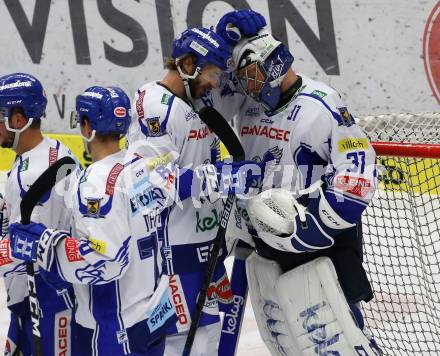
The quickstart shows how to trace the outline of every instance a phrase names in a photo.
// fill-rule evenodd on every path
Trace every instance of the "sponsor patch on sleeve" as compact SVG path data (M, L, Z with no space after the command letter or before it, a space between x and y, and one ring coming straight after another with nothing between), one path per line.
M143 101L144 99L145 94L145 90L144 90L140 92L137 100L136 101L136 109L138 116L139 119L143 119L144 117Z
M315 90L310 94L313 95L317 96L321 98L322 98L328 95L327 94L327 93L324 92L319 90Z
M336 176L336 182L335 187L343 192L351 194L362 198L366 196L370 191L372 189L372 185L370 180L360 177L345 175L343 176Z
M170 99L171 99L171 95L164 93L161 99L161 104L168 105L169 105Z
M151 333L161 327L169 319L175 314L173 306L167 292L165 292L162 296L159 302L155 308L154 308L149 316L147 321L148 327Z
M102 254L105 254L107 250L106 242L96 239L89 237L88 242L89 242L89 246L95 251Z
M355 138L347 137L349 138L340 139L342 140L338 141L338 146L339 152L354 151L363 150L361 151L367 150L369 146L367 138Z
M10 263L13 262L11 258L10 257L10 249L9 240L0 240L0 266L2 266Z
M150 170L152 170L159 166L164 166L173 161L174 158L172 153L170 152L167 153L163 155L157 156L149 160L148 159L147 165Z
M83 258L80 253L79 249L80 245L80 240L70 237L65 239L65 249L67 258L69 262L75 262L83 260Z

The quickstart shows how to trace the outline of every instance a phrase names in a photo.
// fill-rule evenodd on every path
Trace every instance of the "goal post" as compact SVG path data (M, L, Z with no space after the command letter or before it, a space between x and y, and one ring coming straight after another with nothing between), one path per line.
M366 322L386 355L440 355L440 113L419 113L415 114L394 114L364 117L358 120L358 124L363 128L372 143L377 155L379 185L374 197L362 217L364 246L364 263L374 290L375 299L364 305Z

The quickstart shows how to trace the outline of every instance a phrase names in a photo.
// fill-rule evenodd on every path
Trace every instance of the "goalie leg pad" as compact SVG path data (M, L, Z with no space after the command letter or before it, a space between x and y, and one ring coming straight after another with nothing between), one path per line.
M354 355L371 356L379 355L376 350L357 325L338 281L335 269L330 259L326 257L320 257L280 276L275 284L275 288L280 307L284 312L285 317L289 316L286 321L292 342L296 342L296 346L301 350L297 355L329 355L350 356Z
M246 260L246 269L249 288L249 293L257 324L261 336L267 347L273 356L297 356L301 354L292 342L287 326L285 318L285 313L280 306L280 302L277 295L275 288L278 278L281 276L282 272L277 262L266 259L253 252Z

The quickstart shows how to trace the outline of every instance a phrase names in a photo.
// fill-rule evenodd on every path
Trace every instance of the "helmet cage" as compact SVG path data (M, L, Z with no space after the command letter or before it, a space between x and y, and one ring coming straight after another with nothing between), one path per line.
M267 111L271 111L275 109L279 101L281 93L280 85L293 61L293 57L289 50L280 42L265 30L263 28L256 37L242 39L234 50L233 55L234 60L237 67L236 71L236 75L245 94L249 95L253 99L262 104ZM245 70L247 66L249 69Z

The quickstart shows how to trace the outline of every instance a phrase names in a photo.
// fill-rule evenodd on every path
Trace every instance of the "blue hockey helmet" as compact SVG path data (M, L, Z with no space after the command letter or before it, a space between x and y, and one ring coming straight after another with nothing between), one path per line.
M85 90L84 93L77 97L76 106L76 115L72 116L71 126L76 127L76 121L82 122L87 119L93 131L99 134L109 134L113 133L125 135L128 129L131 119L131 113L130 100L123 90L117 87L108 87L94 86ZM94 134L93 134L89 141L93 140Z
M275 109L279 101L281 93L280 85L288 70L293 62L294 58L286 46L272 36L266 29L262 29L256 36L242 39L235 47L232 54L236 75L243 90L256 101L262 104L267 112Z
M17 108L21 108L28 120L28 127L33 120L40 119L44 114L46 109L47 101L46 95L40 81L33 76L25 73L13 73L0 77L0 108L3 115L7 118L12 114L12 109Z
M231 62L231 53L228 44L217 34L213 31L209 29L201 27L194 27L186 30L178 37L173 41L172 58L176 59L188 53L194 54L196 58L196 66L200 69L207 64L213 64L223 70L228 70Z

